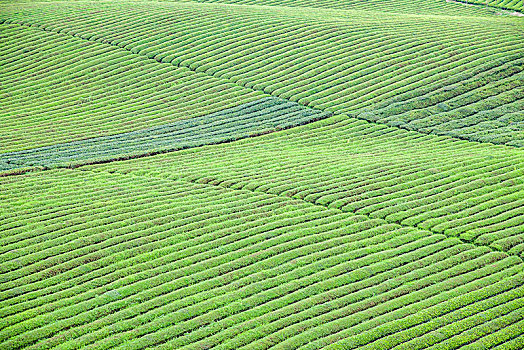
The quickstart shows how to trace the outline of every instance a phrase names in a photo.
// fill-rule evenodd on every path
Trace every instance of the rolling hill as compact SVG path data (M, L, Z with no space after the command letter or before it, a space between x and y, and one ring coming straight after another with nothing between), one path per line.
M524 349L524 19L500 10L518 10L518 2L492 1L487 7L435 0L323 0L119 1L10 1L0 4L0 349L12 349L502 349Z

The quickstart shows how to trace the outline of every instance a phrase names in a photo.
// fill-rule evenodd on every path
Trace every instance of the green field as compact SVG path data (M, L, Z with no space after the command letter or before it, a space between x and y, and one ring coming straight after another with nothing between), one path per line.
M0 349L404 349L524 349L524 18L512 12L522 10L522 1L472 1L468 4L438 0L374 0L16 1L0 2Z
M466 0L465 2L477 5L491 6L491 7L504 9L507 10L514 10L522 12L524 9L524 3L520 0L491 0L486 1L476 0Z

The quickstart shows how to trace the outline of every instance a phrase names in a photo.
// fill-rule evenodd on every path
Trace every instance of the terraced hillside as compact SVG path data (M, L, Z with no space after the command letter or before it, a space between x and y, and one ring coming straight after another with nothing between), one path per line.
M339 340L349 345L384 344L413 348L410 341L419 336L418 344L431 345L498 344L519 335L522 330L524 279L521 259L424 230L407 227L271 194L138 176L65 170L2 179L2 199L10 198L8 209L18 209L2 222L2 292L0 340L3 348L31 347L36 348L143 348L153 346L164 348L264 348L276 345L295 348L304 345L317 348ZM28 203L39 201L38 207Z
M433 137L422 137L418 134L353 120L346 117L329 118L323 122L252 140L203 149L191 150L125 162L112 163L91 169L210 184L236 189L244 189L295 198L326 207L382 219L392 223L422 228L462 239L520 255L524 252L524 159L520 150L493 147ZM439 149L438 158L432 152Z
M378 0L361 1L355 0L293 0L273 0L269 1L259 0L195 0L198 2L218 2L234 4L280 5L281 6L306 7L313 7L343 9L377 10L386 12L405 13L413 13L416 8L416 12L433 13L440 13L449 14L450 7L445 6L442 1L433 1L429 0L425 1L416 0L409 3L402 1L395 0L386 2ZM522 11L524 6L522 0L448 0L448 2L456 2L468 4L482 5L497 8L512 10Z
M486 1L474 0L466 0L465 2L473 4L482 5L492 6L492 7L505 9L509 10L524 11L524 3L520 0L491 0Z
M457 15L473 15L486 14L489 7L496 8L510 8L511 6L518 10L520 0L488 0L488 8L455 6L446 3L440 0L413 0L409 2L402 0L391 0L386 2L381 0L368 0L364 1L358 0L177 0L127 0L137 2L151 1L174 2L220 3L238 5L248 5L277 6L300 8L318 8L344 10L357 10L374 11L394 13L446 15L454 14ZM455 0L460 3L486 5L486 0ZM10 2L51 2L54 0L18 0ZM107 2L107 0L90 0L97 2ZM85 0L70 0L67 2L77 1L81 2ZM445 2L455 2L450 0Z
M6 6L3 10L4 23L15 23L38 28L43 31L81 38L85 41L107 43L119 52L124 51L165 64L156 67L186 67L193 71L247 88L263 92L307 106L410 129L486 142L522 145L524 141L522 133L523 59L524 44L520 19L505 19L490 17L395 15L381 12L305 9L298 12L293 7L242 6L218 4L171 3L133 3L132 7L119 2L99 3L41 3Z
M75 1L7 1L0 6L0 349L471 349L524 349L524 18L499 14L500 9L435 0L367 0Z
M111 46L44 31L26 28L16 25L2 24L2 46L5 50L2 55L1 131L2 151L12 151L56 144L60 142L103 136L138 130L193 117L198 117L259 99L265 95L183 68L177 68L170 65L159 65L145 58Z

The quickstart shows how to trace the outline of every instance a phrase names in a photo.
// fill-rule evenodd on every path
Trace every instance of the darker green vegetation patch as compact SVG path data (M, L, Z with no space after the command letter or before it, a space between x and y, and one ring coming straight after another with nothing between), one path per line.
M473 141L501 144L518 147L524 147L524 59L520 58L515 60L508 57L491 63L479 68L471 74L464 74L455 76L437 89L421 94L406 94L402 100L392 99L376 106L364 109L354 115L361 119L382 123L405 129L460 138Z
M3 171L33 166L53 168L105 162L120 159L127 159L206 145L228 142L252 136L256 136L300 125L329 117L330 113L303 107L296 103L273 97L268 97L208 115L132 132L65 143L44 147L21 151L2 154L0 158L0 171Z
M520 147L523 142L523 42L520 19L491 16L493 9L439 1L395 2L346 0L342 1L274 0L271 5L351 8L371 11L336 11L325 9L261 6L233 6L225 3L221 4L186 2L137 2L123 11L119 2L78 3L74 2L36 3L4 7L2 14L8 26L22 25L33 32L46 31L48 36L87 41L130 59L146 59L157 71L174 67L192 71L198 79L208 78L217 86L231 86L232 94L238 91L262 92L310 107L428 134L445 135L467 140ZM21 140L11 129L5 128L11 151L32 147L24 143L42 139L53 126L33 131L26 126ZM142 99L152 106L145 118L159 120L159 112L169 114L169 107L154 97L159 93L150 87L148 97ZM94 122L103 118L106 109L119 115L117 108L105 107L91 125L85 126L78 122L78 115L91 117L92 111L81 106L73 108L77 125L92 133L98 126ZM43 110L39 103L31 107L42 117L50 115L60 120L61 112ZM20 103L12 110L21 115L33 116L25 104ZM447 16L411 16L388 13L392 12L443 14ZM269 4L260 0L234 0L238 4ZM210 92L221 103L220 91L198 90L199 94ZM33 96L30 75L24 93ZM142 129L153 125L135 127L134 121L124 132ZM10 86L13 94L19 90L16 76ZM135 104L125 109L133 111L125 117L132 121ZM197 91L201 85L193 84L190 91ZM169 74L161 83L171 84ZM120 95L130 96L128 87ZM27 101L25 95L17 94L21 101ZM26 48L15 41L13 47ZM484 16L458 16L478 13ZM94 57L90 64L100 66ZM176 105L172 97L165 102ZM202 106L209 100L202 96ZM77 140L82 137L80 133L74 133ZM71 141L63 139L49 144ZM169 91L182 91L176 86ZM188 102L188 111L194 110ZM220 108L200 115L216 112Z

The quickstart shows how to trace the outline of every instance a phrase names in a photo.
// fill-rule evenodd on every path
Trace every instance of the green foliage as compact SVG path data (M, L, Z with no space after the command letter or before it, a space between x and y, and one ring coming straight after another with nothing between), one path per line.
M314 2L290 0L263 3L270 6L253 6L258 1L249 1L250 6L185 2L137 2L130 5L123 2L67 2L29 3L3 6L1 16L5 23L36 27L20 29L40 38L48 53L57 40L71 42L71 55L83 70L63 69L64 75L38 76L36 86L29 70L23 74L22 91L19 79L7 83L18 87L12 92L19 102L8 104L9 113L16 113L28 120L49 120L49 115L62 121L63 113L74 114L73 120L85 120L87 112L92 123L81 130L71 125L70 137L76 139L87 130L91 136L95 131L95 122L123 110L116 128L112 117L111 133L142 129L147 121L161 125L176 118L173 109L183 118L194 115L206 101L214 101L207 110L244 103L242 93L262 92L322 110L344 114L401 128L483 142L523 146L522 83L522 52L524 48L520 33L521 23L494 17L458 16L461 12L489 14L484 9L432 0L422 1L420 7L400 0L395 2L425 13L424 8L434 8L442 16L398 14L377 11L378 1ZM131 62L143 66L123 73L134 79L138 73L147 80L119 89L119 77L90 80L91 88L73 92L67 76L79 76L78 83L83 84L85 71L115 75L115 71L129 66ZM70 101L67 109L41 111L42 100L46 95L46 82L59 87L55 95ZM188 87L169 77L173 65L191 81ZM17 147L36 137L35 133L52 133L51 126L44 130L39 125L37 130L30 130ZM78 45L87 45L99 54L93 57L75 55ZM18 64L34 66L38 56L24 53ZM273 6L293 3L297 6L324 4L327 9L320 9ZM36 91L40 98L27 105L27 93ZM375 11L343 10L346 5ZM56 54L63 52L65 43L57 43ZM111 89L102 89L103 83L111 83ZM8 140L14 137L11 131L6 131ZM173 93L187 92L176 98ZM107 94L112 97L97 100ZM230 94L220 91L227 88Z
M522 1L520 0L486 0L488 1L480 0L461 0L461 2L469 3L474 4L481 5L485 5L493 7L500 8L508 10L524 11L524 5Z
M421 336L428 345L436 342L430 335L439 331L441 342L464 343L498 331L518 318L518 310L524 295L524 276L520 259L424 231L270 194L227 189L212 185L120 174L62 169L6 178L0 181L2 206L8 209L17 208L18 217L10 216L3 225L1 239L0 342L1 348L84 347L102 349L113 347L124 349L154 347L166 348L215 347L222 349L276 345L295 348L302 344L315 349L341 339L347 347L351 344L397 344ZM472 336L460 336L469 323L484 328L467 330ZM495 321L488 329L481 324L487 317ZM39 206L30 205L28 197L39 202ZM486 339L480 341L497 345L497 340ZM513 327L514 337L522 332ZM19 193L14 201L10 193Z
M435 0L312 0L88 1L44 2L26 0L0 3L0 282L0 349L267 349L489 349L523 349L524 339L524 217L523 88L522 23L519 18L492 15L499 10ZM512 7L515 3L498 1L496 5Z
M521 150L473 143L429 136L422 137L417 133L393 129L339 116L335 116L318 122L258 138L200 150L186 150L175 153L89 168L98 171L108 171L216 184L225 187L268 193L300 199L316 204L407 226L418 227L484 245L498 244L498 250L509 251L522 242L522 213L524 190L524 158Z
M264 95L187 69L164 65L105 44L87 42L81 39L2 23L2 61L0 101L0 137L2 141L0 152L17 151L25 149L139 130L185 120L194 117L199 117L260 99ZM7 167L0 163L0 171ZM25 52L30 42L30 50Z
M5 166L0 171L12 168L39 166L50 168L59 167L69 167L82 164L91 164L162 153L194 147L229 142L244 138L251 137L304 124L331 116L327 113L303 107L295 103L276 98L268 97L208 115L180 121L175 123L132 132L60 144L23 151L0 154L0 160Z

